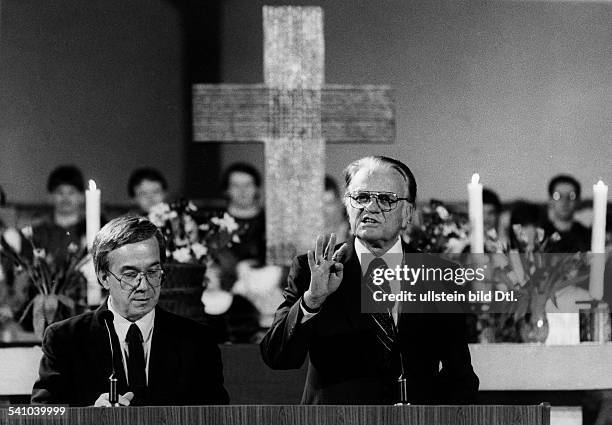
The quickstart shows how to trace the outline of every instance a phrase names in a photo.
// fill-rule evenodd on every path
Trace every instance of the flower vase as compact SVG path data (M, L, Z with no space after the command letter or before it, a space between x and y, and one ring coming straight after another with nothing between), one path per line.
M39 294L34 297L32 308L32 316L34 333L38 338L42 340L46 327L50 324L56 321L56 317L59 306L59 300L57 295L51 295Z
M77 305L74 300L64 294L37 294L32 301L32 313L33 327L35 335L42 340L46 327L55 322L74 316L77 312Z
M531 299L529 305L529 310L523 318L519 322L519 333L522 341L528 343L544 343L548 337L549 331L549 324L545 309L547 298L541 294L534 294Z

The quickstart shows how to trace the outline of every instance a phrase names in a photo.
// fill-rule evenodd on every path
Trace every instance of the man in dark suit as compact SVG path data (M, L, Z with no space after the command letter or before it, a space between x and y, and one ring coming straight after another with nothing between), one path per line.
M346 206L354 239L336 248L334 234L325 248L322 236L317 239L315 251L295 258L284 294L285 300L278 309L273 325L260 344L265 363L276 369L300 368L308 354L309 364L302 402L309 404L390 404L400 401L397 380L401 376L406 379L406 401L418 404L473 403L478 387L478 379L473 371L465 334L464 316L460 314L400 314L399 302L390 306L387 314L361 313L362 273L369 266L360 264L368 256L388 258L393 254L408 253L408 247L401 242L400 234L410 221L416 195L416 183L410 169L399 161L384 157L367 157L352 163L346 170L347 195ZM398 287L389 286L397 293Z
M157 307L163 276L162 264L165 258L165 239L155 225L145 218L128 216L115 219L102 228L96 237L93 248L93 259L99 282L110 292L107 302L94 312L90 312L51 325L45 333L39 375L32 392L32 403L68 404L75 406L109 406L109 376L113 373L118 380L119 405L177 405L228 404L228 394L224 388L221 357L212 332L203 326L165 311Z

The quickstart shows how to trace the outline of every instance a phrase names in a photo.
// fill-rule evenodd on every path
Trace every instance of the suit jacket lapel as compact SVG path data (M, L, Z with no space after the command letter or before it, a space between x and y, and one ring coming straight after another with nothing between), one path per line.
M343 310L348 320L353 327L360 330L371 328L369 315L362 314L361 309L361 296L362 274L361 266L354 247L354 237L351 241L347 242L348 248L345 259L342 261L345 267L344 269L343 280L338 290L338 297L344 306Z
M155 318L151 344L149 363L148 383L149 393L154 396L156 387L158 388L168 381L168 377L176 376L177 368L180 363L178 356L178 350L168 347L176 347L177 342L173 337L174 333L169 324L167 318L167 313L162 309L156 307ZM161 388L162 392L165 389Z

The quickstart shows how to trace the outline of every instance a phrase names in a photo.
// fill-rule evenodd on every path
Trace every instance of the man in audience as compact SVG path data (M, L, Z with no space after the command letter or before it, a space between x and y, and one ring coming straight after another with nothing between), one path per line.
M133 171L128 182L128 193L133 202L138 209L137 213L147 215L154 206L166 201L167 197L167 182L164 176L157 170L153 168L140 168Z
M45 332L39 375L32 392L32 403L68 404L74 406L110 406L109 393L109 377L112 373L118 380L119 405L191 405L228 403L228 395L223 386L223 374L220 352L209 329L156 307L163 278L162 264L165 259L165 240L158 228L144 217L124 216L111 221L100 230L93 244L93 259L99 283L110 292L108 300L99 309L50 325Z
M411 252L401 241L400 233L411 220L416 196L416 182L410 169L400 161L385 157L365 157L349 165L345 171L346 191L345 203L354 239L334 248L335 238L334 234L325 248L322 235L317 238L315 251L297 257L293 262L284 293L285 300L279 307L273 324L261 343L261 350L265 363L275 369L300 368L308 355L309 364L302 402L308 404L392 404L400 401L397 380L401 374L407 381L407 402L419 404L473 403L478 387L478 379L473 371L465 334L465 317L460 314L400 314L400 308L397 302L384 313L361 313L362 270L373 268L375 261L390 264L394 255ZM367 254L375 256L366 267L360 263L368 260Z
M483 217L484 231L488 232L494 229L497 234L499 227L499 218L501 211L502 206L498 195L492 190L484 187L482 196L483 198Z
M549 197L548 216L542 226L547 237L556 232L560 235L561 239L555 246L556 252L585 252L590 250L590 243L591 237L590 230L581 224L574 220L574 214L580 201L581 189L580 183L574 178L568 175L556 175L550 182L548 188Z

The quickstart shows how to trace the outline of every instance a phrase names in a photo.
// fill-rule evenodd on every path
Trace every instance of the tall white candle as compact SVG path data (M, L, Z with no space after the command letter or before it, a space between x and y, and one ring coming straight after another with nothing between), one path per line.
M603 298L604 287L605 251L606 212L608 192L608 187L601 180L593 186L593 221L592 232L591 251L593 254L590 270L589 292L594 299L599 300Z
M94 239L100 228L100 212L101 208L100 203L101 197L101 193L99 189L97 189L95 181L89 179L89 187L86 191L86 240L88 249L91 250Z
M484 253L484 235L483 212L483 205L482 194L483 186L479 182L479 174L473 174L471 182L467 184L468 194L468 208L470 224L470 237L471 253Z

